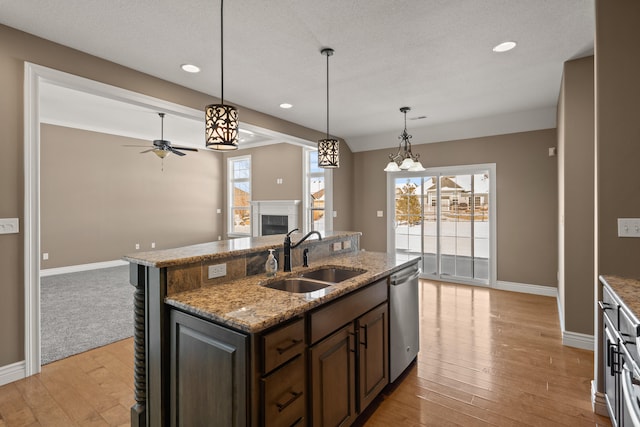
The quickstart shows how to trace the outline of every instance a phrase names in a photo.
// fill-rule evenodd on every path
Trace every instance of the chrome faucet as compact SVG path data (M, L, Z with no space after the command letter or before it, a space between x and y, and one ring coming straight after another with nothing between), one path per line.
M294 232L299 230L297 228L288 232L285 238L284 243L284 261L283 272L291 272L291 249L295 248L303 242L313 234L317 234L319 240L323 240L321 234L317 231L312 231L306 234L301 240L296 243L292 245L290 235Z

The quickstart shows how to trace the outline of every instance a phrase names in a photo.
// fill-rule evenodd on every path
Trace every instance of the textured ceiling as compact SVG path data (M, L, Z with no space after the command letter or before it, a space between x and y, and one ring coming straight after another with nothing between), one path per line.
M563 62L593 53L594 0L229 0L225 4L225 100L324 132L326 123L326 57L320 54L321 47L332 47L336 54L330 58L331 134L345 138L353 151L358 151L395 146L403 124L399 106L413 107L408 117L428 116L424 119L407 122L416 143L553 127ZM60 0L53 2L30 0L0 0L1 23L214 96L220 96L220 64L219 1L208 0ZM518 48L503 54L492 53L492 47L505 40L516 40ZM200 74L186 74L178 66L190 62L203 68ZM295 105L288 111L278 107L283 101Z

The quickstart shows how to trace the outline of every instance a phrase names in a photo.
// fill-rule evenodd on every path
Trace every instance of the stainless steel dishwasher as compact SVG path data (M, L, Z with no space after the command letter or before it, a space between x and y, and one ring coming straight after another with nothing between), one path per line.
M394 274L390 278L390 313L389 322L390 336L389 340L390 344L390 382L395 381L416 357L419 350L419 299L418 289L420 269L419 270L417 263Z

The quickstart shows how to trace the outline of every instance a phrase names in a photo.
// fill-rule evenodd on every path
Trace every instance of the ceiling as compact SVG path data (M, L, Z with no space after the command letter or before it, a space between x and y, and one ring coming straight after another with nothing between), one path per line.
M224 100L320 131L326 131L326 57L319 52L325 46L336 50L330 60L330 134L344 138L354 152L396 146L403 124L401 106L410 106L408 126L414 144L555 127L555 112L564 61L593 54L595 0L235 0L224 3ZM51 2L32 0L0 0L0 23L13 27L131 68L215 96L220 96L220 2L208 0L67 0ZM500 54L491 51L495 45L508 39L519 43L515 50ZM203 70L197 74L187 74L179 68L184 63L196 64ZM278 107L283 101L294 105L288 111Z

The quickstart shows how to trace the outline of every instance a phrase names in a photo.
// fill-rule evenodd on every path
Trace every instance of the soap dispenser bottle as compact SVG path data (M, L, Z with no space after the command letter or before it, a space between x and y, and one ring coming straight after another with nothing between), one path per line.
M277 261L273 254L274 250L275 249L269 249L269 254L267 260L265 264L265 271L267 276L269 277L273 277L277 274L278 265Z

